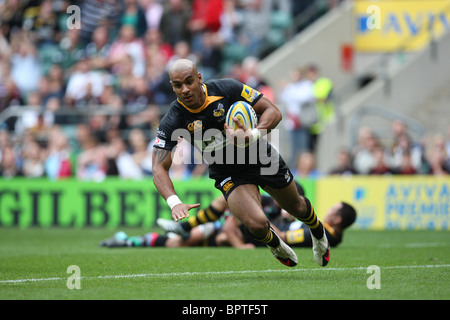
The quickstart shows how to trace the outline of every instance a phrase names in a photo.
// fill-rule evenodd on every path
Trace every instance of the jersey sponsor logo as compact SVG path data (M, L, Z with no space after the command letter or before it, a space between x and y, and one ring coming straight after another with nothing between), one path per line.
M227 178L223 180L220 184L221 187L227 182L231 180L231 177L227 177Z
M157 135L163 138L167 138L167 137L166 133L159 128L157 128Z
M230 189L234 186L234 184L231 180L227 182L226 182L224 186L222 187L225 193L228 193Z
M154 146L162 148L166 147L165 146L165 140L163 140L158 137L156 137L154 144Z
M245 84L244 83L243 88L241 94L241 96L249 102L253 102L260 94L261 93Z
M225 193L228 193L229 191L234 185L233 180L232 182L231 177L227 177L227 178L223 180L220 184L220 185Z

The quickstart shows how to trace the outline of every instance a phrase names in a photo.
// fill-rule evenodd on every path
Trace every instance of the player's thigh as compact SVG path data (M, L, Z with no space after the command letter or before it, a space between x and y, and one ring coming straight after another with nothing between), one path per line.
M303 200L299 194L296 186L293 180L288 186L280 189L267 186L263 189L272 196L277 202L280 206L282 208L292 215L297 218L302 218L304 214L306 208Z
M243 224L252 231L260 229L266 229L267 223L267 219L262 208L261 201L261 197L258 186L251 184L243 184L245 185L240 185L234 189L228 197L227 201L230 209L234 216L241 220Z

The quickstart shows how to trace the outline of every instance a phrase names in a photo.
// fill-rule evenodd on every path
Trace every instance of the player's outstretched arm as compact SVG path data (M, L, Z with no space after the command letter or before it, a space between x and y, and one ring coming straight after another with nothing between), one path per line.
M169 175L169 171L172 164L172 160L171 151L158 148L154 148L152 155L152 161L153 181L157 189L161 195L167 202L171 209L172 213L172 218L176 221L189 217L189 210L199 207L201 203L193 204L183 204L176 194L172 181Z

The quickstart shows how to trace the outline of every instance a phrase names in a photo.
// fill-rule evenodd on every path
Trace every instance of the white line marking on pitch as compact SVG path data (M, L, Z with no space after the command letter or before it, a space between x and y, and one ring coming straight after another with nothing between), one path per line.
M400 247L413 248L418 248L437 247L447 247L450 245L446 243L412 243L400 244L402 245L389 243L385 244L382 244L378 245L379 247L386 248L396 248Z
M287 272L314 271L337 271L360 270L366 270L368 267L352 267L350 268L332 268L296 269L276 270L272 269L264 270L254 270L232 271L222 271L200 272L163 273L132 274L124 275L112 275L92 277L81 277L80 279L86 280L99 279L115 279L128 278L151 277L167 277L186 276L211 275L234 274L263 273ZM7 280L0 280L0 284L13 283L38 282L45 281L54 281L67 280L67 278L61 277L54 277L50 278L25 279ZM427 265L395 266L379 267L382 269L395 269L430 268L445 268L450 267L450 264L444 264L440 265Z

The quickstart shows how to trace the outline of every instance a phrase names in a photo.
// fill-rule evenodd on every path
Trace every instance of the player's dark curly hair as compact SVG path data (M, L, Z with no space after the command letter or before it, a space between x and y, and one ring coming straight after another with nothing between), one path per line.
M344 229L348 227L354 223L356 219L357 214L355 208L351 205L345 202L342 202L342 207L338 212L342 219L341 225L342 229Z

